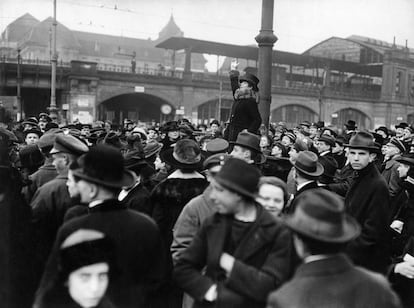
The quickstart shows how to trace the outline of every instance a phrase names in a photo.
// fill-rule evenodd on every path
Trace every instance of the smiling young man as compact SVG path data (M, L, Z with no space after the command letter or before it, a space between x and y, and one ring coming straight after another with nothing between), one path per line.
M355 172L354 178L345 198L345 203L347 212L356 219L361 226L361 235L349 243L346 251L356 265L362 266L371 270L379 272L385 272L386 268L390 261L389 258L388 220L389 214L389 196L387 184L373 163L376 156L376 149L372 134L365 132L357 132L350 140L349 144L346 145L349 149L348 159L352 168Z
M193 297L195 301L194 307L248 307L252 308L265 307L267 295L278 287L290 277L292 270L292 248L290 234L283 224L275 220L273 216L255 201L260 175L259 171L253 166L240 159L229 158L212 181L212 188L211 197L215 205L217 213L206 220L188 248L180 254L175 265L174 278L182 289Z

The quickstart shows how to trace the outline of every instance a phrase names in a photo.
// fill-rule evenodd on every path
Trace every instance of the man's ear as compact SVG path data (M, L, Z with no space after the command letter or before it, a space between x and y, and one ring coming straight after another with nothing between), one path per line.
M377 155L376 153L370 153L369 156L369 161L370 163L374 161L376 159Z

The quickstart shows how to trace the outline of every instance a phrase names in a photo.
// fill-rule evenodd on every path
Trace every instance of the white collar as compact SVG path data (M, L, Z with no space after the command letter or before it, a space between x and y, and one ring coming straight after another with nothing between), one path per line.
M317 255L311 255L304 258L304 263L308 263L321 260L329 258L332 255L326 254L319 254Z
M194 171L190 173L184 173L179 169L177 169L166 178L172 179L171 178L191 179L194 178L203 178L204 180L204 176L199 173L196 171Z
M328 150L323 152L322 152L318 155L320 156L324 156L330 153L330 150Z
M95 201L91 201L88 206L90 208L92 208L104 202L106 200L93 200Z
M298 185L297 187L297 191L298 191L305 186L310 183L314 181L312 180L308 181L307 181Z

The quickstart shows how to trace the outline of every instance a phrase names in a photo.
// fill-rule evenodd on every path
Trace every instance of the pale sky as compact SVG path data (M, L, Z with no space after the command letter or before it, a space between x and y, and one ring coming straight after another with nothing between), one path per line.
M68 28L75 30L141 38L156 39L160 30L168 22L171 12L186 37L241 45L256 44L254 37L259 33L261 22L261 10L262 0L57 0L57 19ZM391 43L395 35L397 44L404 45L407 38L409 47L414 48L414 0L274 0L274 33L279 38L273 49L301 53L316 44L332 36L345 37L353 34L383 40ZM41 21L53 14L53 0L0 0L0 33L10 22L28 12Z

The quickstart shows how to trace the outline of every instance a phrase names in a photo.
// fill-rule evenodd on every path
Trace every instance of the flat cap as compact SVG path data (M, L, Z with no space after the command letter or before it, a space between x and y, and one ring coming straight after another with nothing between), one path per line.
M56 138L52 149L49 154L63 153L67 153L77 155L81 155L87 152L88 152L89 149L86 144L85 144L81 141L75 137L71 135L59 134Z

